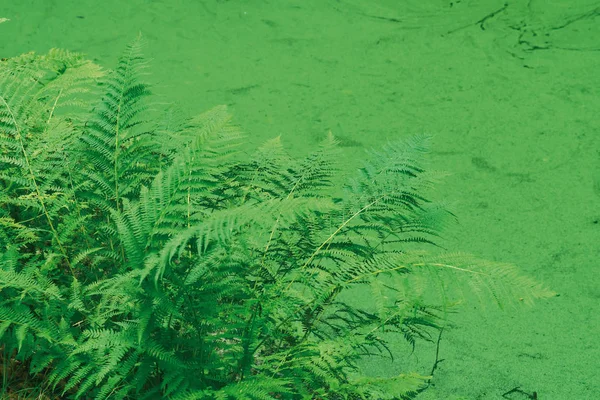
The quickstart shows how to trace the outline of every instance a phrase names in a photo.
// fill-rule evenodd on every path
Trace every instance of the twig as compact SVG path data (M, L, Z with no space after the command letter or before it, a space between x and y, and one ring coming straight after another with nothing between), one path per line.
M470 23L452 30L447 32L444 36L449 35L458 31L466 28L473 25L479 25L482 30L485 30L484 23L488 20L494 17L508 8L508 3L505 3L502 7L488 14L479 20L474 23Z
M434 373L438 366L444 359L439 359L439 355L440 345L442 335L444 328L441 328L438 337L436 345L435 361L432 367L430 374L433 377Z
M529 399L534 400L538 400L538 396L536 390L531 393L526 392L522 390L521 390L519 386L516 387L506 392L501 396L508 399L507 395L514 393L519 393L525 395Z

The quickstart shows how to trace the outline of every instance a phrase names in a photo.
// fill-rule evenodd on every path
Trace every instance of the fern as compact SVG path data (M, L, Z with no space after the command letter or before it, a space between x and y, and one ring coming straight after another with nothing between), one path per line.
M154 124L145 105L151 89L140 80L146 67L139 38L127 48L116 70L106 72L75 54L53 49L47 56L25 55L0 63L0 330L5 358L24 360L43 385L64 398L125 399L410 399L432 378L412 372L392 377L371 377L359 368L362 357L403 357L385 339L398 334L414 346L443 328L450 308L460 300L491 299L499 305L527 303L553 294L508 264L480 260L462 253L426 253L453 215L426 196L440 175L428 171L423 162L430 142L426 135L388 144L377 152L345 184L339 180L336 161L341 155L335 137L330 133L313 152L300 161L287 155L279 138L271 140L247 157L240 150L246 139L223 106L174 124L171 118ZM371 292L370 301L357 300L356 292ZM90 100L99 92L100 100L91 110Z

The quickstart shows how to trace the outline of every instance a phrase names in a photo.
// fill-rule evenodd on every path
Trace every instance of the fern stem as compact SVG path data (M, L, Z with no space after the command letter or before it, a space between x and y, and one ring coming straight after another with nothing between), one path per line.
M120 112L122 99L121 97L117 110L116 114L117 114L116 118L115 133L115 142L114 165L114 169L113 167L114 172L115 188L115 196L116 210L120 212L119 197L119 191L118 168L119 144L119 124Z
M483 272L457 267L452 265L437 263L418 263L412 265L417 266L433 266L447 268L470 273L475 274L486 275L490 275Z
M381 200L384 196L380 196L378 199L374 200L359 210L354 213L351 217L346 220L318 247L303 265L300 269L305 269L308 265L316 256L320 252L322 248L330 242L342 229L356 217L362 213L376 203ZM295 281L294 277L289 283L286 288L286 292Z
M62 94L63 89L61 88L57 96L51 109L49 114L48 119L46 122L46 124L47 126L50 122L54 114L58 101Z

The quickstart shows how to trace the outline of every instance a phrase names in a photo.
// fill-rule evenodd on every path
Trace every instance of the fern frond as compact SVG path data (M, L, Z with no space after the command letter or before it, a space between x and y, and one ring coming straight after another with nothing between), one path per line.
M428 274L427 282L438 283L439 291L447 297L453 294L468 299L471 295L475 295L479 301L485 303L486 297L490 298L501 308L507 305L514 306L520 303L531 305L537 299L551 298L557 294L531 278L523 275L513 264L483 260L466 253L456 252L424 256L419 260L412 261L410 268L412 277L423 274Z
M250 378L227 386L219 392L215 394L216 397L225 396L224 398L236 399L261 400L271 400L279 398L282 396L291 395L293 396L293 392L290 388L290 382L284 379L269 377L261 377L260 379Z
M401 374L390 378L362 377L351 379L349 383L342 388L342 392L348 391L359 396L363 399L371 399L394 400L399 399L406 400L415 398L419 390L423 389L431 378L431 376L423 376L413 372L408 374Z
M142 115L145 108L141 101L150 94L148 85L141 83L139 79L147 65L141 54L142 40L139 38L128 46L126 51L119 61L117 69L107 77L103 83L106 91L93 116L87 123L87 129L81 139L85 146L81 150L85 156L85 167L93 167L92 172L87 174L107 200L111 201L117 211L121 208L121 199L138 193L140 185L148 182L155 171L151 165L153 159L152 152L156 147L151 141L152 132L136 129L145 122Z

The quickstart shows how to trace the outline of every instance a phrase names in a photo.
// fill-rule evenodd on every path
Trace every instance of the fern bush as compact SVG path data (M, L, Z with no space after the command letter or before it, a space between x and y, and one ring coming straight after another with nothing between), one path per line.
M278 138L267 142L249 157L243 151L244 138L223 106L176 124L167 119L158 124L147 119L149 87L143 80L145 65L138 39L128 47L115 70L107 72L77 54L54 49L46 55L27 54L0 62L0 332L4 361L18 364L40 379L45 389L73 399L411 399L430 377L411 372L391 377L371 377L358 368L361 357L395 355L385 338L399 334L411 343L442 327L449 305L473 292L504 305L547 296L551 293L509 265L479 260L461 253L433 254L422 250L431 243L451 214L424 197L437 176L422 167L429 139L422 135L383 147L344 185L336 179L336 160L342 156L331 133L305 160L289 158ZM4 368L4 385L17 387ZM333 189L344 189L342 197L332 198Z

